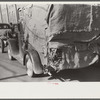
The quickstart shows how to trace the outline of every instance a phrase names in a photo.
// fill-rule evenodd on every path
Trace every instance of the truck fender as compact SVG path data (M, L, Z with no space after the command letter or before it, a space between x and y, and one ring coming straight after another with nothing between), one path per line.
M26 55L29 55L31 59L33 64L35 64L33 66L33 70L35 74L42 74L43 72L43 66L40 59L39 55L37 51L33 49L29 50L27 50L24 55L23 62L24 66L26 64L25 60L26 62L25 58L26 60Z

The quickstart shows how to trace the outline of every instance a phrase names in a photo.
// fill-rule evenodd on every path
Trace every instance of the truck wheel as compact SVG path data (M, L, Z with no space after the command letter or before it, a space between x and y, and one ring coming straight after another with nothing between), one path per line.
M27 53L25 61L26 68L26 72L29 77L33 77L35 74L33 70L34 62L33 64L31 58Z
M4 53L4 43L2 39L1 40L1 52Z
M13 60L14 59L11 53L10 47L8 45L8 56L10 60Z

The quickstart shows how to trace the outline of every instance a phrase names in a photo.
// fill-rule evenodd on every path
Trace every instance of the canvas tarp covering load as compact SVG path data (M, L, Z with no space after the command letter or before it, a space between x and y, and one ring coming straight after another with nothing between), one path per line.
M21 9L22 9L20 13L19 12L20 17L22 20L25 32L24 36L25 40L29 34L29 39L28 37L29 42L36 50L40 52L41 50L42 52L42 45L46 44L45 43L45 27L47 24L45 19L46 17L48 6L48 4L30 4L26 5L23 5L23 8L22 5L18 5L22 7Z
M63 4L56 5L51 5L51 7L50 7L47 19L48 27L47 33L49 41L49 47L52 48L62 48L62 49L64 56L64 60L62 65L58 67L58 69L75 68L85 67L90 65L94 63L98 60L98 53L100 53L100 39L96 37L100 37L99 33L100 27L100 19L99 21L100 15L100 7L96 5L92 5L76 4L71 5ZM62 46L66 44L68 46Z
M49 10L47 18L47 22L49 27L48 30L47 34L49 37L55 34L59 34L59 32L62 32L62 39L70 39L74 41L75 40L79 41L82 40L87 40L91 39L97 35L99 34L100 20L99 21L100 13L100 6L94 5L78 4L70 4L72 5L64 4L56 4L54 5L52 4ZM60 38L61 40L61 35L57 37L53 37L56 38ZM64 34L65 33L67 34Z

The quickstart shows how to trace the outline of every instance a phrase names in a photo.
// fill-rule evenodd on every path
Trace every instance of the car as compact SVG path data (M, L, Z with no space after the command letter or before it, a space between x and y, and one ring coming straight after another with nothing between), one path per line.
M4 48L7 47L7 33L11 31L10 25L7 23L0 23L0 44L1 52L4 53Z

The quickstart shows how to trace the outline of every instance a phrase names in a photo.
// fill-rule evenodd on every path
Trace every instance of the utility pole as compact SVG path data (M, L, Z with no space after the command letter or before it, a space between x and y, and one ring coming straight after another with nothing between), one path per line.
M9 13L7 3L6 5L7 13L8 23L10 23L9 17Z
M19 14L16 3L15 5L16 14L17 20L17 24L19 21Z
M1 6L0 4L0 13L2 24L3 22L2 11Z

